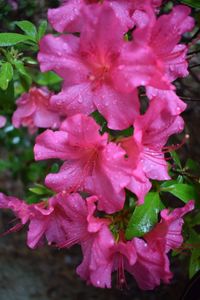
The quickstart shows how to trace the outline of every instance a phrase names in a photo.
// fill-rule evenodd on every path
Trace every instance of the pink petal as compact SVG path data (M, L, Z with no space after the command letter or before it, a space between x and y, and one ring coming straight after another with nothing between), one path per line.
M175 249L180 247L183 241L183 238L181 233L183 224L184 222L182 217L189 212L194 209L194 201L190 200L184 207L175 209L171 212L167 209L162 210L161 213L161 220L149 233L144 236L145 239L151 247L155 248L167 253L168 252L172 249Z
M50 130L46 130L46 131L39 135L36 139L36 144L34 147L35 160L40 160L54 158L67 159L69 154L66 148L67 148L68 140L68 135L65 131L60 131L54 132Z
M95 98L94 102L98 110L104 117L108 122L108 127L112 129L118 130L122 130L129 127L133 122L135 118L139 113L139 108L140 108L138 96L135 89L134 92L127 94L123 94L114 90L110 85L104 85L98 92Z
M56 108L60 111L62 111L69 116L73 115L77 113L81 113L89 115L91 113L95 110L95 107L93 103L94 97L94 95L88 82L85 82L71 86L64 87L62 91L58 94L51 97L51 102L52 106Z
M68 192L72 191L73 192L79 190L83 190L86 175L88 174L84 172L84 167L86 162L81 160L79 161L74 160L76 161L71 161L65 162L58 173L56 173L48 174L45 180L45 184L50 188L55 191L58 192L65 190L69 191Z
M187 105L178 97L174 91L168 91L160 90L149 87L147 87L147 94L150 99L157 98L159 102L159 100L164 101L166 106L172 115L178 115L186 109Z
M0 128L4 127L7 121L6 117L0 115Z
M80 11L82 7L81 2L84 2L80 0L72 0L71 3L63 3L63 5L58 8L54 9L49 9L48 12L48 19L50 23L55 30L59 32L65 32L63 31L71 32L75 32L79 31L79 27L80 27L79 23Z
M127 270L133 275L137 282L140 288L144 290L153 290L156 286L160 285L160 282L169 283L172 276L172 274L169 269L169 262L168 257L164 253L157 251L152 250L142 239L134 238L133 241L135 248L137 252L137 260L134 266Z

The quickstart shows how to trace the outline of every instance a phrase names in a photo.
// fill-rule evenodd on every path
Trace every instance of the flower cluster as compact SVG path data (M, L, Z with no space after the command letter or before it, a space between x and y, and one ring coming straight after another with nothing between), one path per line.
M167 208L160 208L160 221L156 224L144 235L127 238L126 231L133 209L129 204L129 195L135 195L135 207L143 205L145 197L152 187L152 180L164 181L170 179L165 153L171 148L165 146L170 136L183 131L184 123L180 114L185 110L185 105L176 94L173 80L187 75L186 45L180 43L182 35L193 28L194 22L190 15L190 8L181 5L175 6L170 13L158 17L159 7L162 1L148 0L143 1L117 0L72 0L64 2L60 8L48 10L49 21L59 35L47 34L40 42L40 50L38 56L41 71L55 71L63 80L61 93L56 94L34 87L17 101L18 107L13 116L13 124L16 128L21 125L29 127L31 133L38 127L49 128L37 137L34 152L36 160L57 159L64 161L58 173L49 173L44 182L54 193L52 197L35 204L29 204L16 198L0 194L0 207L12 210L21 222L9 231L17 230L29 222L27 243L32 249L46 242L60 248L68 248L75 244L80 244L83 254L83 260L76 272L86 281L97 287L111 287L111 273L117 270L119 287L125 283L125 270L133 276L141 289L153 289L162 282L168 283L173 275L170 271L168 252L181 246L183 240L181 232L183 223L183 216L195 207L192 199L183 207L171 211ZM140 91L141 87L149 101L147 110L141 115ZM104 125L96 123L95 116L101 116ZM131 134L124 136L122 130L131 129Z

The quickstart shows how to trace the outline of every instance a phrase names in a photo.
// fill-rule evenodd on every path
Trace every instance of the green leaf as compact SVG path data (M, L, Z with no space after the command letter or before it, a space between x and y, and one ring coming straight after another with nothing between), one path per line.
M7 171L10 167L10 162L6 160L0 159L0 171L3 171L7 169Z
M0 107L5 111L3 112L11 113L13 111L14 107L14 84L13 80L9 82L8 88L4 91L1 88L0 91Z
M197 0L182 0L181 2L190 6L194 8L200 8L200 2Z
M38 76L35 80L36 83L43 86L46 85L52 85L58 83L60 83L62 80L58 75L51 71L43 73L41 73L38 74Z
M196 189L194 185L191 185L183 183L178 183L174 180L170 180L172 181L167 181L163 183L160 187L160 191L163 192L168 192L170 193L181 200L185 203L192 199L197 200L198 200L199 196Z
M26 69L22 61L14 61L14 64L16 68L19 73L20 74L24 77L27 83L27 84L29 88L32 82L32 79Z
M45 20L43 21L42 21L38 29L38 33L37 37L38 41L43 37L47 29L47 26L48 24L46 20Z
M19 43L25 42L31 39L30 38L30 37L25 35L14 33L0 33L0 47L6 47L15 45Z
M191 254L189 268L189 277L192 278L195 274L196 272L200 270L200 238L199 234L196 233L195 230L192 229L190 232L190 236L188 242L187 240L186 244L191 251Z
M5 63L3 63L0 70L0 87L2 90L6 90L8 87L9 82L12 80L13 76L13 68L11 64L7 62Z
M189 272L189 277L192 278L200 269L200 249L194 249L192 252L190 259Z
M156 192L149 192L145 198L145 200L144 204L136 207L132 215L127 228L126 233L126 238L130 240L134 237L140 237L151 230L152 227L157 223L158 219L158 215L159 211L163 208L163 204L162 204L158 193Z
M178 155L175 151L172 151L170 154L173 160L177 166L181 169L182 168L180 159Z
M193 160L189 158L186 162L184 170L190 170L194 172L192 173L199 175L200 173L200 166L198 162Z
M29 188L29 192L30 191L35 194L40 195L53 195L53 192L44 186L40 184L35 184L35 187L31 188Z
M21 30L25 32L25 34L32 38L35 42L37 34L37 30L34 24L29 21L25 20L22 21L20 21L16 22L16 24Z

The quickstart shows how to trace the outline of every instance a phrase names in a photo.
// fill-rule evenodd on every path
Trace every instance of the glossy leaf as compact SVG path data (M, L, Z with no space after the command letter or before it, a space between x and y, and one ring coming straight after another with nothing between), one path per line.
M6 90L8 87L9 82L12 80L13 76L13 69L12 65L8 62L4 63L3 63L0 70L0 87L2 90Z
M39 73L37 78L35 80L36 83L43 86L44 85L51 85L56 84L61 82L62 80L58 75L53 72L49 71L50 72Z
M22 61L15 61L14 64L16 68L20 75L22 75L25 79L27 83L27 84L29 88L32 82L32 79L26 69Z
M181 3L186 4L194 8L200 8L200 2L197 0L184 0L180 1Z
M170 181L164 182L160 187L160 191L163 192L168 192L170 193L179 199L186 203L191 199L198 200L199 196L194 185L191 185L183 183L178 183L174 180L172 180Z
M25 42L30 40L30 37L25 35L14 33L0 33L0 47L6 47L16 45L16 44Z
M24 21L20 21L16 22L16 24L23 32L24 30L24 33L32 38L34 39L32 40L36 40L37 30L34 24L29 21L25 20Z
M11 80L8 85L8 88L5 90L0 89L0 107L4 110L2 111L7 112L9 113L13 112L14 106L14 84L13 80Z
M35 194L40 195L53 195L53 192L44 186L40 184L35 184L35 187L31 188L29 188L29 192L30 191Z
M191 254L189 268L189 277L192 278L195 274L196 272L200 270L200 239L199 234L198 234L193 230L191 230L189 240L185 243L190 247L187 247L191 250Z
M38 29L38 33L37 37L38 41L43 37L47 29L47 26L48 24L46 20L45 20L43 21L42 21Z
M140 237L151 230L151 228L155 225L158 220L158 215L159 211L163 208L163 204L162 204L158 193L156 192L149 192L145 198L145 200L144 204L136 207L132 215L127 228L126 233L126 237L127 239L131 239L134 237Z
M180 168L182 168L180 159L177 153L178 152L172 151L170 154L175 164Z

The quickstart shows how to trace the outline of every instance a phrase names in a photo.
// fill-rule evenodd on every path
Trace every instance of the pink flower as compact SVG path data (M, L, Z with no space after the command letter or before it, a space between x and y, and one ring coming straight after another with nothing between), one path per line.
M118 283L121 287L125 282L125 278L124 269L128 270L130 266L134 265L137 258L135 249L132 242L121 242L115 243L114 239L110 231L104 229L104 231L99 232L99 238L95 240L91 248L90 258L86 262L85 260L84 266L86 270L84 274L78 267L77 272L82 278L86 280L93 285L97 287L106 288L104 287L111 288L111 275L113 271L118 271ZM85 253L83 252L83 253L85 257ZM109 243L106 241L110 241Z
M164 252L159 251L156 249L152 249L150 245L143 240L138 238L133 238L132 242L135 248L137 254L137 258L136 262L129 270L129 271L137 281L139 287L144 290L152 290L156 287L160 285L161 282L168 284L173 275L170 271L169 266L169 260L167 256Z
M149 99L157 98L159 102L159 99L162 99L162 101L165 101L169 111L173 116L175 116L179 115L186 109L187 105L187 104L182 101L176 94L175 91L161 90L150 87L147 87L146 89L147 95Z
M15 213L16 217L20 219L23 226L24 225L27 223L27 222L29 218L29 210L28 205L24 202L18 199L18 198L7 196L2 193L0 193L0 208L3 209L10 209ZM15 227L14 228L15 230Z
M136 88L141 85L151 85L157 88L166 88L167 83L162 81L163 75L163 70L158 66L152 51L145 48L144 50L138 43L125 41L123 35L123 28L119 23L112 9L106 7L100 11L97 21L90 24L86 24L80 38L68 35L58 37L54 37L50 35L45 36L40 43L40 51L38 58L42 71L54 70L60 76L64 79L63 87L61 92L51 98L51 103L61 111L64 111L68 116L78 113L90 114L97 109L105 118L108 122L108 127L121 130L130 126L139 112L139 103ZM117 79L122 71L123 77ZM123 60L121 56L122 51L124 53ZM127 49L131 47L131 54ZM110 36L110 32L116 33Z
M112 272L117 271L117 285L120 287L126 283L125 274L125 270L131 274L136 280L140 288L146 290L153 289L160 284L160 282L168 283L172 276L172 275L169 269L169 261L167 255L163 252L157 251L151 248L143 239L135 238L131 241L125 242L121 240L116 242L109 231L105 228L99 232L98 239L95 239L90 249L90 253L86 255L83 248L84 262L84 271L78 267L77 272L82 278L96 287L106 288L111 288L111 278Z
M89 283L93 284L94 286L103 288L106 287L111 288L111 276L112 272L117 271L118 284L121 286L125 283L125 270L131 274L136 280L140 288L146 290L151 290L158 286L161 282L168 283L172 277L169 267L169 260L166 254L170 249L174 249L180 246L183 240L181 235L181 231L183 223L183 216L194 208L194 203L191 201L182 208L178 208L171 212L171 213L166 209L161 212L161 221L149 233L144 236L144 239L138 238L134 238L130 241L124 241L122 231L119 239L115 241L108 229L99 231L98 239L94 239L91 247L85 258L85 253L83 248L84 260L84 272L78 268L78 274Z
M188 73L187 68L188 64L186 60L187 46L182 44L178 44L181 38L182 34L193 29L194 25L194 19L191 17L189 15L191 11L189 7L180 5L174 7L172 11L167 15L166 14L161 16L157 19L151 20L151 24L145 27L137 29L133 33L133 38L140 42L143 47L150 47L153 51L157 59L158 63L164 66L167 77L170 81L174 81L178 77L185 77Z
M67 197L65 197L61 194L54 197L50 198L48 202L43 202L36 204L28 205L23 201L13 197L9 197L2 194L0 194L0 208L11 209L20 220L22 221L8 231L9 232L16 231L16 229L20 228L24 225L29 222L29 228L27 236L27 243L30 248L34 248L39 245L43 244L45 236L49 243L59 244L65 240L67 230L65 221L66 215L64 210L64 206L66 203Z
M7 120L5 119L7 118L1 115L0 116L0 128L4 127L6 123Z
M8 2L12 7L13 10L17 10L18 8L18 1L16 0L8 0Z
M136 159L139 155L140 151L140 149L137 144L132 137L130 138L125 138L120 141L120 144L122 148L126 151L128 158L128 163L133 166L133 167L129 175L130 175L130 180L126 188L131 191L137 196L138 200L138 204L143 204L144 202L144 198L152 186L149 180L143 170L143 166L141 162L142 161L138 161L137 166L135 169L134 166Z
M28 205L23 201L13 197L8 197L1 193L0 194L0 208L7 209L11 209L21 221L21 226L19 223L7 232L15 231L19 229L24 225L29 222L29 228L27 236L27 244L31 249L43 244L45 239L47 240L49 244L54 244L59 247L70 247L77 243L85 242L90 243L90 240L94 238L95 233L99 231L101 227L109 224L109 221L105 219L99 219L93 216L96 207L94 203L97 199L96 197L89 197L86 201L78 194L72 194L60 193L52 197L47 201L45 201L35 204Z
M49 129L37 137L34 151L36 160L55 158L66 160L61 168L59 173L55 174L49 174L46 178L46 184L54 190L59 191L65 190L72 191L82 190L98 196L98 209L111 213L116 211L122 209L124 203L125 197L124 189L127 185L129 181L129 174L134 167L136 167L137 161L130 168L125 159L125 151L119 146L111 142L108 144L108 134L99 135L100 128L91 117L84 116L79 114L69 118L65 121L61 127L61 131L54 132Z
M121 61L125 61L123 65L116 73L115 78L118 85L126 79L126 85L121 85L122 91L130 89L135 86L134 70L135 66L133 61L135 53L135 44L137 44L139 48L152 54L156 62L155 67L156 71L160 73L161 82L160 83L160 87L158 87L159 78L158 80L156 72L154 76L149 74L149 78L143 76L143 81L140 85L165 90L171 90L175 88L169 83L173 81L178 77L185 77L188 73L187 68L188 64L186 60L187 46L182 44L178 44L183 33L190 31L194 26L194 19L189 16L191 10L187 6L179 5L180 6L175 6L170 14L161 16L157 19L153 13L147 19L143 17L143 13L140 11L136 11L133 16L135 22L138 26L133 32L133 41L127 44L127 47L122 49L121 56ZM146 70L146 76L149 72L148 68ZM144 61L145 65L149 64Z
M48 19L54 29L59 32L82 32L83 28L88 20L89 16L93 18L95 17L95 12L106 7L110 7L113 11L119 23L124 27L125 33L129 28L133 27L134 24L129 11L132 5L130 0L117 0L119 1L111 0L106 0L102 1L96 0L72 0L70 1L64 1L62 5L55 9L48 9ZM86 12L88 14L85 16Z
M191 211L194 207L194 201L189 201L184 207L175 209L170 213L168 209L162 210L161 215L161 221L148 233L143 237L145 240L134 238L133 241L137 254L137 259L136 263L132 268L132 273L141 289L153 289L160 284L161 279L164 283L168 283L172 276L169 270L169 261L167 255L164 253L168 253L170 249L175 249L181 246L183 239L181 234L182 226L184 222L182 218L185 214Z
M133 1L129 0L72 0L70 1L63 1L63 4L59 7L55 9L48 9L48 19L54 29L59 32L82 32L83 28L88 20L88 16L94 18L95 12L106 7L111 7L118 21L124 28L124 32L126 32L130 29L134 27L134 20L133 15L135 11L142 13L144 17L154 14L154 8L160 7L162 0L144 0L142 1L136 0ZM140 21L143 22L142 18Z
M150 103L150 105L145 114L138 117L137 118L134 123L134 133L132 142L129 141L129 153L132 148L133 153L135 152L136 144L139 149L140 155L140 162L142 166L143 171L148 178L159 180L166 180L170 179L168 172L168 168L167 163L164 156L164 153L170 151L170 147L165 149L163 148L166 143L168 139L171 135L182 131L184 127L184 123L182 118L180 116L172 115L168 107L168 103L165 98L161 99L154 98Z
M174 249L172 250L179 248L183 242L183 238L181 234L182 228L184 222L182 217L189 212L194 209L194 201L190 200L185 206L181 208L177 208L170 212L169 209L165 209L161 211L161 221L157 224L155 226L151 231L144 236L144 238L151 247L160 251L161 252L169 252L169 250Z
M51 127L52 128L58 128L60 124L61 120L60 119L60 115L51 106L49 101L52 94L45 89L41 89L33 87L29 91L28 93L24 93L17 101L17 110L14 112L12 120L14 127L19 128L20 126L24 126L29 128L30 133L34 133L38 127L45 128Z

